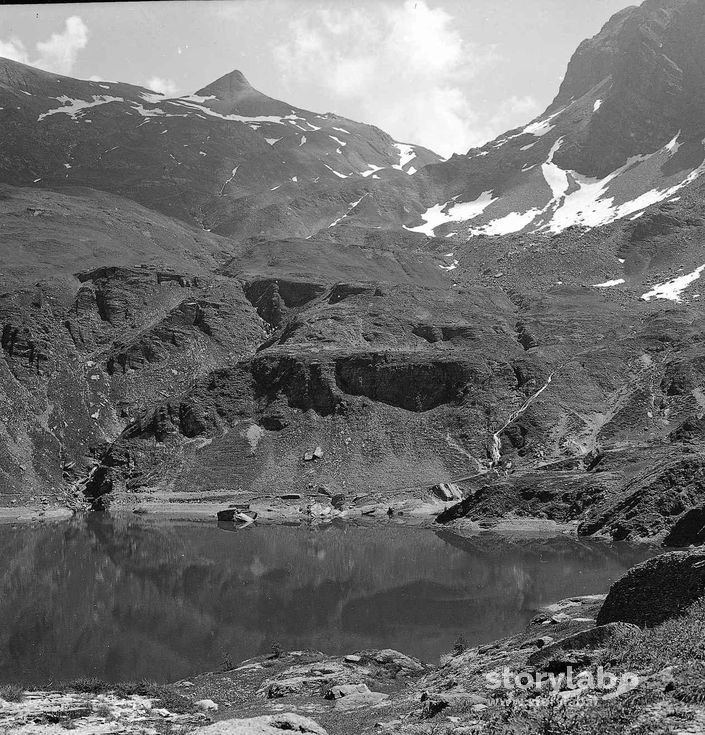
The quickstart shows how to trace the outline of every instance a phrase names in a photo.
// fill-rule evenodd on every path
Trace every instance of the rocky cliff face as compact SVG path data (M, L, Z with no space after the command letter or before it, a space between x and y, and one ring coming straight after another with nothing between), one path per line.
M585 522L580 529L626 537L662 534L702 497L696 480L683 495L679 478L703 452L702 317L699 278L704 266L703 90L702 3L660 1L625 10L576 52L555 102L537 122L445 163L426 150L398 143L373 127L296 108L260 94L236 71L190 96L169 100L130 85L81 82L3 61L0 94L6 142L0 157L3 268L0 299L3 503L78 493L124 499L299 493L323 487L353 495L371 490L418 493L437 482L465 481L464 511L473 517L519 514ZM324 448L323 460L303 460L316 445ZM666 457L676 465L662 473Z

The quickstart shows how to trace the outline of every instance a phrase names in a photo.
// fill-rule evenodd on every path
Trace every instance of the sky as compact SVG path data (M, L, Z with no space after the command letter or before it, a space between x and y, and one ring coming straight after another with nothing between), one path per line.
M0 55L51 71L79 78L136 83L172 96L191 93L238 68L259 91L304 109L337 114L380 127L400 141L421 144L445 156L462 153L538 116L557 94L569 58L582 40L595 34L613 13L631 4L626 0L291 0L191 0L185 1L0 5Z

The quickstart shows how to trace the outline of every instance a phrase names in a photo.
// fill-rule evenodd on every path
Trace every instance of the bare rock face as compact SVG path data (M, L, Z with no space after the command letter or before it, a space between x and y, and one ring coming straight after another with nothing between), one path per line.
M698 454L677 459L649 469L625 486L617 501L604 501L589 512L578 529L579 534L588 535L606 531L613 538L619 540L659 536L671 529L684 511L705 500L705 458Z
M705 594L705 553L701 548L691 551L675 551L646 561L632 568L624 577L613 584L597 618L598 626L617 621L652 627L681 614L686 608Z

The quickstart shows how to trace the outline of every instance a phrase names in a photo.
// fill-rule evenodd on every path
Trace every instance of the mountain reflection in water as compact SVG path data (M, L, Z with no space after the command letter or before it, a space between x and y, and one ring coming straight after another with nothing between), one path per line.
M368 648L393 647L431 662L450 649L460 632L473 644L489 641L521 629L540 606L567 596L602 592L630 566L655 552L651 549L611 545L566 538L521 541L485 534L468 541L448 533L398 526L255 527L231 533L210 523L180 522L94 514L62 524L0 528L0 682L43 683L91 675L110 680L140 679L173 680L268 651L275 640L286 649L316 648L333 654Z

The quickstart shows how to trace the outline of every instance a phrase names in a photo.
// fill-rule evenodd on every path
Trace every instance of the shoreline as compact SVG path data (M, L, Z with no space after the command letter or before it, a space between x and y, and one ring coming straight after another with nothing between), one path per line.
M435 520L438 514L454 504L432 499L410 499L394 505L393 513L388 514L391 503L379 501L351 507L341 511L324 511L331 506L322 506L320 498L302 498L293 503L274 502L274 498L243 500L237 505L247 505L257 516L254 524L241 523L218 520L217 513L229 507L227 503L197 500L190 502L128 502L122 499L107 511L77 510L64 506L41 507L35 506L0 507L0 526L8 525L64 522L88 513L106 513L115 517L133 516L145 519L201 523L210 522L226 530L245 530L251 526L301 525L326 526L332 523L383 527L392 525L448 531L461 537L469 537L491 532L506 535L539 536L576 536L577 523L562 523L539 518L514 517L481 519L476 521L461 519L449 524L438 524ZM313 505L313 512L308 512L306 505Z

